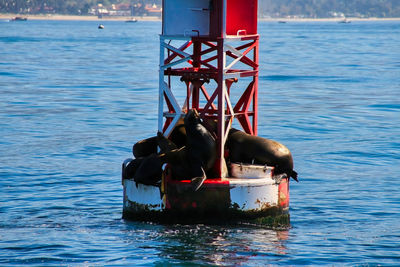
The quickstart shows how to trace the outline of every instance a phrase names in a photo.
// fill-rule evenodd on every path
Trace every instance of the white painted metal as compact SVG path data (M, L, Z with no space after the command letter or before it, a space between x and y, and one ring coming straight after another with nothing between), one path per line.
M164 0L163 11L164 18L163 19L163 35L177 36L181 35L186 36L194 36L199 35L208 36L210 28L210 0Z
M168 127L165 132L164 131L165 136L169 136L179 119L182 115L182 109L179 104L172 92L170 88L166 82L164 82L163 91L164 92L165 92L171 104L174 108L176 113L174 114L174 118L171 123ZM163 119L162 117L158 119Z
M178 121L181 116L183 116L182 109L171 90L168 83L165 80L164 70L172 66L177 65L181 63L187 62L191 57L190 55L166 43L166 40L172 40L160 35L160 54L159 77L159 99L158 122L158 131L162 132L164 121L164 117L166 117L164 113L164 92L168 99L175 110L175 114L168 113L168 117L173 117L172 121L164 133L165 136L169 136ZM186 58L176 60L168 64L164 64L165 56L165 49L170 49Z
M230 191L231 205L234 206L243 211L255 211L265 209L269 207L278 206L279 197L279 184L275 184L275 180L268 178L263 178L261 179L230 179L229 182L231 187Z
M257 211L264 210L267 208L277 206L279 205L279 185L271 178L246 179L234 178L224 178L230 183L225 186L230 187L230 194L231 206L243 211ZM125 179L124 182L124 207L128 210L132 207L132 203L143 205L150 211L161 211L165 209L159 187L139 184L136 187L136 183L132 180Z
M164 61L165 49L163 44L165 39L161 38L160 39L160 49L159 68L159 96L158 115L158 131L162 132L163 126L163 110L164 96L163 92L164 76Z
M219 95L218 96L218 110L222 110L224 112L220 112L220 114L218 120L219 128L221 132L220 135L221 139L221 143L217 149L219 150L217 155L221 156L219 160L219 166L223 166L224 166L225 162L224 155L224 151L225 143L227 139L228 133L229 132L225 124L225 101L230 99L229 98L227 92L227 88L226 81L224 73L222 73L222 78L220 81L220 86L222 87ZM218 68L224 70L224 69L226 65L226 52L222 50L222 66L220 66L220 62L218 62ZM221 176L224 175L221 170ZM220 178L224 178L226 177L222 177ZM231 120L230 123L228 124L231 124Z
M222 9L223 7L222 14L223 14L222 21L223 37L224 38L228 37L227 36L225 28L226 30L226 25L227 9L227 0L224 0L223 3Z
M260 178L268 178L272 179L272 178L274 167L272 167L265 165L244 164L242 163L231 163L231 172L233 177L238 178L245 178L249 179Z
M177 48L174 47L174 46L167 44L164 43L163 45L164 47L173 51L185 57L185 59L188 59L186 60L190 59L190 57L191 55L182 51Z
M163 209L163 204L162 200L160 196L160 191L159 187L153 186L149 186L141 184L137 184L132 180L124 179L124 207L128 209L131 207L132 203L140 204L142 205L146 205L146 208L150 210L155 210L159 211Z
M229 95L227 91L227 87L226 86L224 87L225 93L224 91L225 96L225 100L227 104L227 108L228 108L231 115L228 125L226 127L226 134L224 138L223 142L225 145L228 136L229 130L230 129L231 129L232 124L235 114Z
M238 50L231 46L232 45L225 44L224 46L224 50L232 52L233 54L237 56L237 58L231 62L232 63L228 66L224 67L224 73L228 73L226 72L231 69L237 62L241 60L244 55L243 53L242 53Z

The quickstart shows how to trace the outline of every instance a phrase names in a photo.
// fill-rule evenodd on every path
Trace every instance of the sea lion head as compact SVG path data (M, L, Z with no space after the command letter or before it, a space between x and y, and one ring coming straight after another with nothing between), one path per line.
M189 110L185 117L184 122L185 125L190 125L197 124L201 123L201 120L198 111L196 109L192 109L190 110Z

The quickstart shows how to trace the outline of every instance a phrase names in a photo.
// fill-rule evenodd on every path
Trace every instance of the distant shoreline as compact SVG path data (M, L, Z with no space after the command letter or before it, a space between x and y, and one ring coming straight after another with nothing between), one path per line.
M377 18L373 17L369 18L345 17L347 18L259 18L258 21L283 22L340 22L344 20L349 21L400 21L400 18Z
M12 18L19 17L27 18L29 20L53 20L76 21L125 21L129 20L134 19L142 21L161 21L161 19L157 17L147 16L128 16L119 17L115 16L103 16L101 19L96 16L90 16L68 15L35 15L13 14L0 14L0 20L7 20L7 19L11 20Z
M135 19L139 21L161 21L160 17L144 16L134 16L130 17L126 16L122 17L106 16L99 18L96 16L89 16L67 15L32 15L10 14L0 14L0 20L10 20L17 16L26 18L29 20L54 20L77 21L124 21L132 19ZM344 20L344 18L259 18L259 21L274 22L339 22ZM400 18L355 18L349 17L345 19L348 21L400 21Z

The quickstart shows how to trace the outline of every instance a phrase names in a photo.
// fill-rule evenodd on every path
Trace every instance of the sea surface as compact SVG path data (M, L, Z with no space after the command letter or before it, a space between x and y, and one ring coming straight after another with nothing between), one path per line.
M0 266L82 266L163 265L212 266L319 265L400 266L400 22L354 22L347 24L331 22L288 23L260 22L259 135L280 141L291 149L300 182L290 184L290 204L291 228L284 230L275 230L264 227L221 225L166 225L126 221L122 219L121 162L131 156L131 147L136 141L156 134L157 123L159 42L161 22L142 22L132 23L103 21L104 30L97 29L99 22L44 21L9 22L2 20L0 24Z

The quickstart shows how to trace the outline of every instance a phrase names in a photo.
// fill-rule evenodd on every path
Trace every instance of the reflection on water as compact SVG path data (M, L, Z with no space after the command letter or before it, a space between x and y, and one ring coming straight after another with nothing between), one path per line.
M289 237L289 230L281 230L261 229L258 227L252 227L199 225L176 225L160 226L159 224L157 234L146 237L152 240L150 246L142 245L141 248L149 252L147 258L155 254L165 262L178 262L205 263L215 265L244 265L248 264L261 263L266 257L283 255L287 254L286 242ZM142 234L142 229L136 229L134 230L129 230L129 237L126 241L133 244L139 242L138 232ZM129 225L136 225L132 222L125 222Z
M143 232L143 226L136 229L137 223L125 221L128 227L126 238L126 242L133 244L142 243L140 248L147 251L142 260L149 260L155 253L164 263L178 262L205 263L215 265L235 265L260 264L267 258L274 256L278 257L286 255L288 252L286 245L291 230L273 230L250 226L246 227L240 226L202 225L156 225L157 231ZM143 244L142 241L149 242L149 245Z

